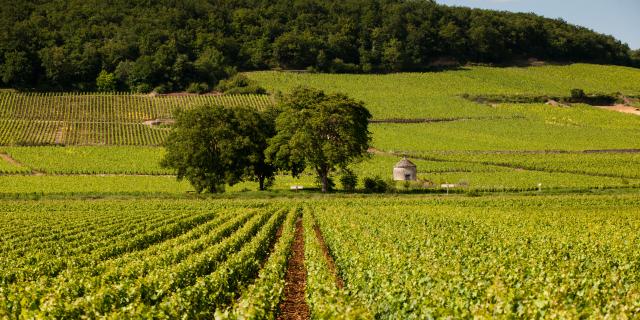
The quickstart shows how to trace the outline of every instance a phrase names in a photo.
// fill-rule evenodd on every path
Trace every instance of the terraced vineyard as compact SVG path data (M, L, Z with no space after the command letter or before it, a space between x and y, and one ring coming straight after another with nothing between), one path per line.
M162 121L154 123L148 121L170 119L174 110L179 107L187 109L197 105L206 104L230 106L248 106L262 109L274 103L267 95L215 96L150 96L119 93L109 94L46 93L0 93L0 145L44 145L48 144L73 145L160 145L167 134L168 129L162 126Z

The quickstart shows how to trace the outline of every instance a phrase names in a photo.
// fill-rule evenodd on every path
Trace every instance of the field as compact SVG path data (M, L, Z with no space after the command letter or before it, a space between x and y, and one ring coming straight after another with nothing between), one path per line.
M40 93L0 93L0 145L160 145L168 133L167 126L152 126L144 123L148 121L170 119L177 108L188 109L196 105L207 104L230 106L251 106L261 109L273 104L271 97L264 95L225 96L149 96L120 93L108 94Z
M578 64L564 66L550 66L530 68L508 68L466 67L452 71L425 73L402 73L383 75L356 75L310 74L275 72L256 72L247 74L253 79L259 82L269 90L286 92L299 85L306 85L334 92L344 92L365 102L376 119L404 118L468 118L509 116L511 114L486 106L480 107L474 103L462 98L463 94L479 95L536 96L534 95L568 96L571 89L580 88L589 93L620 93L631 96L640 95L640 71L632 68Z
M537 103L477 103L464 97L499 95L503 97L567 96L574 87L593 93L640 97L640 70L628 68L579 64L530 68L467 67L443 72L357 75L257 72L246 74L270 90L271 95L226 96L42 93L0 92L0 319L37 318L273 319L276 315L307 314L312 319L549 318L636 318L640 312L640 117L585 105L553 106ZM298 179L281 173L270 191L260 193L254 181L227 186L225 195L195 195L189 182L176 180L173 172L159 165L165 151L161 144L169 131L173 110L204 104L265 108L276 103L278 91L286 92L301 84L344 93L364 101L376 121L370 124L373 139L369 157L350 166L360 179L356 194L344 192L335 173L336 193L319 195L313 171L304 172ZM394 164L405 154L418 166L418 182L396 184L397 191L387 194L365 194L363 177L389 178ZM305 186L303 191L290 191L292 185Z
M2 233L0 287L0 316L13 318L102 316L112 318L136 315L163 318L181 315L200 317L272 314L283 297L284 272L295 231L295 220L302 214L303 223L298 232L304 235L304 256L307 267L307 294L311 315L319 319L345 314L364 318L487 317L577 317L584 314L630 316L640 311L639 252L640 204L636 196L563 196L557 197L455 198L332 198L312 200L112 200L82 201L76 200L6 201L0 214ZM338 271L333 270L323 254L324 242L329 247ZM343 287L336 286L336 277L342 280Z

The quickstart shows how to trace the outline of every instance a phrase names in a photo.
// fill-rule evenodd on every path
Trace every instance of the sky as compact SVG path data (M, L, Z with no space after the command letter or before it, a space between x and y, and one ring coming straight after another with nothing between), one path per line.
M601 33L611 35L628 44L633 49L640 49L640 0L436 0L436 2L447 5L462 6L518 12L532 12L550 18L561 18L570 23L586 27Z

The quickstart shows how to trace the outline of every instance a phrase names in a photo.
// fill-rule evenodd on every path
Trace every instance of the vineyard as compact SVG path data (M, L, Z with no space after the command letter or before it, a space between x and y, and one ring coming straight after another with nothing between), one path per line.
M582 315L628 317L640 312L639 252L640 204L636 196L563 196L542 198L520 197L486 198L360 198L300 200L103 200L99 201L49 200L36 202L3 200L0 216L0 318L128 318L133 317L246 319L275 317L287 297L285 277L296 237L302 237L305 279L304 294L311 318L382 319L448 317L549 317L572 318Z
M0 196L10 197L27 198L31 196L50 195L59 195L63 197L72 197L78 195L90 195L103 196L112 194L125 195L149 195L153 196L170 195L183 195L194 191L191 185L185 181L179 182L172 176L115 175L111 176L97 175L26 175L22 174L0 175Z
M640 165L640 153L616 153L606 152L568 153L550 153L532 154L512 152L508 153L429 153L429 157L437 161L451 161L455 164L460 164L461 161L472 166L477 165L495 165L507 170L511 168L517 168L555 173L569 173L605 177L615 177L627 179L640 179L640 173L637 169Z
M211 317L216 310L231 305L238 292L255 278L264 261L277 267L286 255L297 211L287 206L276 207L258 203L244 203L240 205L229 202L208 203L147 201L149 202L51 203L37 209L20 203L3 206L5 211L2 215L2 254L0 278L0 317L19 318L31 318L126 317L130 315L155 315L167 317L189 314L200 317ZM250 300L258 305L269 300L267 296L264 301Z
M57 93L0 93L0 145L161 145L169 129L161 124L171 118L174 111L178 108L188 109L195 106L204 104L230 106L247 106L263 109L273 104L271 97L262 95L215 96L211 95L165 96L150 96L119 93L107 94Z
M124 174L147 175L170 175L172 171L162 168L159 163L164 154L164 148L143 146L68 146L64 147L54 146L42 146L38 147L4 147L0 149L16 161L36 172L48 174Z
M623 198L566 197L539 199L494 199L487 201L376 201L341 203L337 201L314 207L313 213L335 260L348 292L355 296L376 318L392 319L457 318L526 318L633 317L640 312L640 253L637 249L640 241L637 231L640 225L637 197Z
M0 93L0 319L86 318L227 319L271 319L289 314L308 314L311 319L546 318L633 318L640 314L640 173L640 117L577 104L565 107L540 104L482 104L465 99L464 94L527 95L563 95L576 86L591 92L639 95L640 74L635 69L587 65L534 68L470 68L436 73L372 75L341 75L262 72L248 74L275 93L303 84L345 92L364 101L379 122L369 125L373 137L371 155L350 167L358 177L357 193L344 193L338 174L333 175L338 193L326 196L317 195L314 171L303 172L299 178L279 174L270 192L258 192L256 182L246 181L227 187L227 195L194 195L192 186L158 164L166 151L160 146L169 131L173 110L204 104L266 108L274 103L274 96L241 96L183 95L151 96L124 94ZM407 154L418 167L418 182L396 183L391 195L366 194L362 178L379 177L386 181L399 157ZM293 185L305 188L295 192L289 189Z
M333 92L342 92L365 102L375 119L413 119L417 118L440 119L479 118L501 118L519 115L501 110L497 110L488 105L479 105L464 98L463 95L550 96L568 96L573 88L579 88L588 93L613 94L618 93L629 96L640 96L640 70L632 68L583 64L574 64L565 66L550 66L527 68L464 67L459 69L441 72L411 73L398 73L379 75L320 74L316 73L289 73L268 71L247 73L249 77L255 80L272 92L286 92L299 85L305 85Z

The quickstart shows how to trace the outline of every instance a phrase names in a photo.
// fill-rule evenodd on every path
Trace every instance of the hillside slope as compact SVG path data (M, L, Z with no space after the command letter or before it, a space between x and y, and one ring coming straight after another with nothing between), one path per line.
M236 69L251 70L279 67L290 69L310 68L330 72L366 72L416 70L429 68L434 64L462 62L506 62L533 57L548 60L630 65L635 63L628 46L613 38L565 22L533 15L441 6L432 1L374 0L223 1L219 0L162 1L96 0L13 1L1 0L0 5L0 56L0 80L6 87L90 91L96 88L99 72L105 71L99 90L169 91L185 89L191 84L211 87Z

